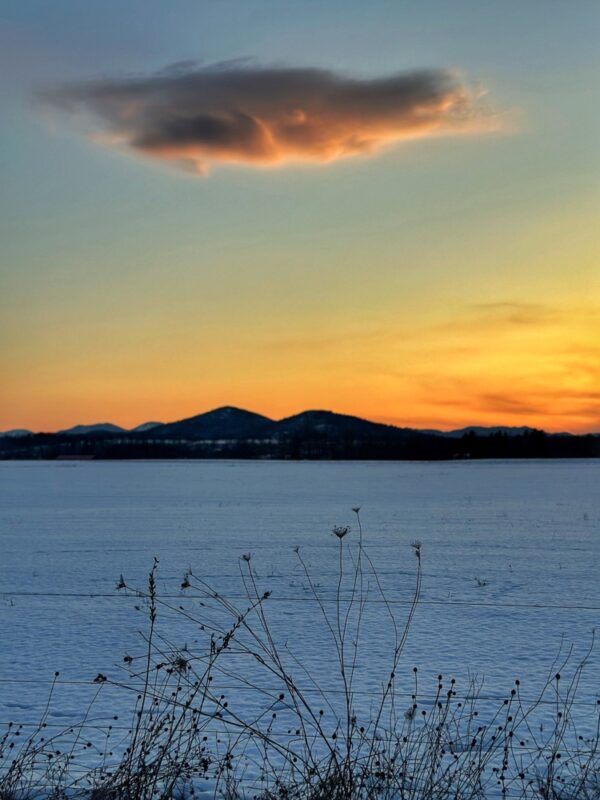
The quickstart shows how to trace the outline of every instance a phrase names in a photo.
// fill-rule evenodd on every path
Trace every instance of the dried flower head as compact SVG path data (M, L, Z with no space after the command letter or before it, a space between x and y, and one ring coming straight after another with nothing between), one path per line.
M415 552L415 556L420 559L421 554L421 550L422 544L420 540L413 540L411 543L411 547L413 548Z
M251 560L252 555L248 552L249 553L244 553L241 555L241 559L246 562L249 563Z
M332 533L340 540L344 538L351 530L350 526L334 526L332 529Z
M358 515L361 509L361 506L355 506L357 507L352 507L352 511L356 514Z
M171 662L172 668L177 672L183 674L188 670L189 666L188 661L181 655L176 655Z

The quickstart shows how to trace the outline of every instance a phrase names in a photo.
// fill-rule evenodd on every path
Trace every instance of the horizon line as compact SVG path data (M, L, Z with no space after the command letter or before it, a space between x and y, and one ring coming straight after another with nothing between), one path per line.
M526 424L519 425L499 423L487 424L472 422L454 427L438 426L428 426L422 427L394 422L384 419L371 418L324 408L309 408L278 418L239 406L225 404L188 416L166 421L146 420L129 428L107 420L99 422L79 423L53 430L33 430L29 428L17 427L0 430L0 435L4 435L19 431L23 431L33 435L48 434L56 435L80 427L106 426L110 425L119 428L125 433L136 432L136 428L152 423L157 426L170 425L217 412L229 410L247 413L262 417L269 421L277 423L308 413L326 413L344 417L349 417L394 428L412 430L420 432L443 433L450 433L474 428L489 429L501 428L513 430L525 429L533 431L535 430L556 435L584 436L589 435L600 435L600 430L592 430L577 432L562 430L550 431L538 426Z

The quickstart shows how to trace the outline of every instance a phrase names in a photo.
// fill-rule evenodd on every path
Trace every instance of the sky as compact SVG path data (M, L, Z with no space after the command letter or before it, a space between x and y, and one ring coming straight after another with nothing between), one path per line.
M74 424L110 421L128 427L148 420L173 421L223 405L241 406L278 419L306 409L328 409L404 426L449 429L469 425L531 425L551 431L600 431L599 66L600 10L596 2L540 0L419 0L355 2L351 0L89 0L0 0L0 429L57 430Z

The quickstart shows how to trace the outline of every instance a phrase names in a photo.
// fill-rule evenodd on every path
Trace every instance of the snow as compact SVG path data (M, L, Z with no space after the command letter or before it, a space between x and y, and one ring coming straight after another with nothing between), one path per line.
M339 541L330 533L334 525L353 526L345 542L357 541L355 506L360 506L366 544L390 600L410 601L416 566L411 540L422 541L423 592L398 674L399 690L412 691L412 666L418 665L422 692L435 690L437 673L456 678L459 691L467 691L471 675L485 680L484 695L502 697L519 677L523 696L536 698L559 652L573 646L573 664L585 654L600 616L600 462L576 461L394 462L245 462L241 461L107 462L0 462L3 504L0 513L0 721L36 722L47 703L49 684L56 670L65 684L57 684L49 720L62 725L78 721L98 687L91 682L98 673L123 678L123 656L144 650L140 633L147 625L138 597L114 590L121 573L129 584L143 588L154 556L159 557L158 589L163 594L181 595L181 604L193 606L179 587L188 566L222 594L240 596L239 556L250 552L260 588L273 592L267 610L278 638L300 650L303 663L327 688L335 687L332 649L292 549L299 545L327 602L334 598ZM365 618L363 654L357 668L357 686L365 692L378 690L389 650L389 632L382 605L370 604ZM124 712L130 708L130 695L106 686L95 704L95 718ZM597 700L600 659L597 647L581 680L577 701L588 704ZM193 646L196 634L184 620L159 618L172 641ZM396 605L401 622L408 606ZM242 699L250 708L255 698Z

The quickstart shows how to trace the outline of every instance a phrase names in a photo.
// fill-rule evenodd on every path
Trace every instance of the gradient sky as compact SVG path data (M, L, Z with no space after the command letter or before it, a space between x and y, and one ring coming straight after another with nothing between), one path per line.
M23 427L42 430L108 420L128 427L149 419L171 421L228 403L280 418L307 408L326 408L402 425L449 428L470 424L535 425L549 430L600 431L599 97L598 92L600 13L597 2L537 0L402 2L247 0L3 0L0 4L0 225L2 238L0 304L0 429ZM154 92L156 73L173 63L188 74L191 59L207 65L245 58L252 60L229 65L235 85L222 100L251 115L264 113L272 134L290 87L284 82L273 95L260 78L250 92L234 75L261 66L279 75L288 67L338 76L341 83L413 72L449 70L469 99L449 130L444 103L436 105L430 126L414 131L413 118L391 121L376 97L349 116L343 103L323 116L299 155L279 131L251 151L237 144L213 150L205 175L190 174L188 155L163 118L140 119L136 95ZM103 79L111 98L134 86L131 105L99 108L86 82ZM331 93L311 86L297 116L303 122L328 104ZM186 94L169 99L168 114L181 114ZM94 122L79 112L92 104ZM47 101L58 94L69 102Z

